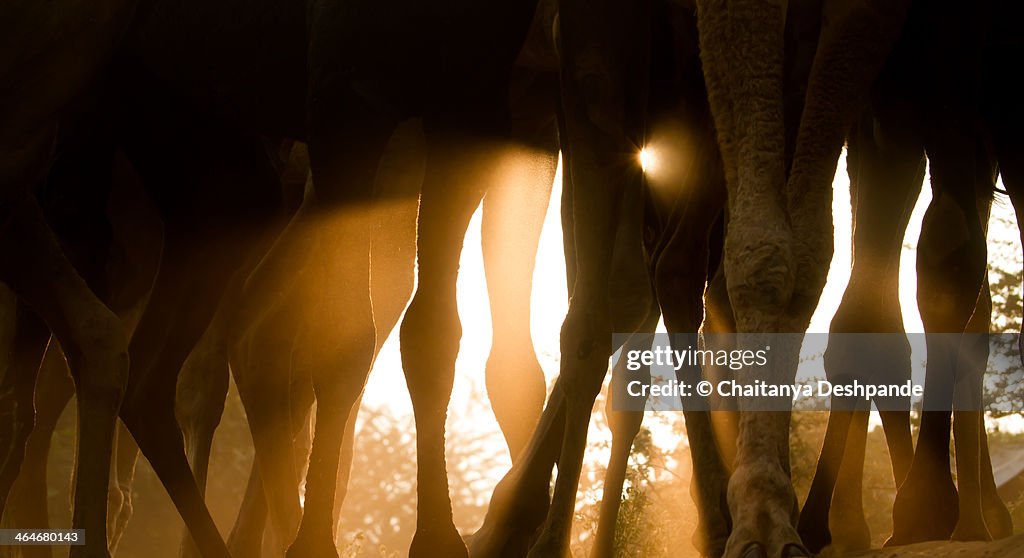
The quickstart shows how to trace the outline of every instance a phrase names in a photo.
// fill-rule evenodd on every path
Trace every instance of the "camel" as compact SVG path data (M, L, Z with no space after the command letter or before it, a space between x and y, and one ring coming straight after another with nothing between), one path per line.
M142 202L136 180L126 172L122 157L115 159L112 169L104 169L91 135L68 133L53 169L38 193L48 221L59 231L60 241L89 283L120 316L126 333L134 329L158 263L161 229L145 219L154 212ZM6 462L4 493L10 499L6 502L4 520L8 526L39 528L47 525L46 483L45 472L52 430L75 389L65 363L65 357L57 343L49 343L50 332L26 306L12 297L4 306L4 310L15 322L17 336L5 364L4 380L22 386L19 390L6 391L5 403L27 412L13 438L4 441L14 458ZM97 191L97 185L108 182L116 175L108 204L107 196ZM50 547L38 546L25 551L31 556L50 556ZM111 490L111 502L115 510L122 499L119 491ZM110 533L112 546L116 547L117 529ZM107 222L107 212L118 217Z
M140 68L153 79L130 77L137 94L155 82L178 82L185 97L207 97L202 106L217 108L231 120L247 120L256 128L308 139L316 193L247 284L246 293L270 292L270 304L263 295L245 299L240 323L254 323L245 317L264 311L284 289L260 290L265 285L288 285L274 278L286 260L301 256L314 239L321 242L328 277L346 284L344 299L318 305L326 320L345 319L344 344L332 340L317 348L318 368L351 380L345 387L313 377L321 418L312 455L307 509L329 513L305 513L293 554L331 554L329 531L330 491L321 489L336 470L339 432L368 368L374 335L369 308L366 225L349 212L341 216L345 246L317 237L311 224L331 207L347 207L366 199L375 162L397 118L412 112L428 115L431 167L457 154L464 160L488 155L476 137L502 130L501 83L533 14L531 2L492 5L486 14L460 6L444 6L444 17L428 8L423 15L451 33L418 22L397 36L416 46L429 28L428 48L364 50L388 16L371 9L342 13L331 3L316 3L304 34L305 10L270 6L280 17L265 18L288 32L258 32L259 44L245 44L283 54L255 73L208 43L223 38L219 28L214 38L199 28L161 28L169 11L193 7L148 5L134 16L133 31L122 38L129 68ZM48 17L47 7L9 6L4 18L27 30L30 17L52 27L31 36L13 32L6 36L25 39L19 57L3 62L3 75L12 76L30 55L34 67L52 68L61 81L21 80L17 89L5 93L5 106L18 107L1 141L4 239L19 236L19 246L5 245L3 278L21 298L35 306L63 343L76 378L100 382L105 397L92 398L92 384L79 384L83 423L79 470L75 525L96 532L105 528L102 514L83 511L103 509L114 419L127 368L127 343L114 317L76 276L48 231L25 188L47 168L50 122L106 63L133 6L119 1L92 7L69 1L60 11L70 19ZM166 441L181 438L173 416L173 392L178 368L211 316L215 304L200 302L184 324L158 323L144 315L133 343L142 360L134 359L127 395L120 414L164 481L204 555L227 555L177 445ZM256 183L270 182L260 164L239 165L243 158L266 159L225 130L220 134L224 144L239 147L229 158L199 161L215 167L203 170L243 174ZM188 278L162 273L154 289L165 306L146 308L150 317L172 310L175 292L188 287ZM237 256L211 262L222 266L207 280L205 294L219 295ZM276 75L273 85L260 88L269 107L230 89L252 91L245 79L264 79ZM70 71L56 71L68 54L93 45L87 62L77 57ZM93 538L74 555L106 555L105 545ZM338 68L351 68L350 53L366 53L356 74L340 78ZM192 53L211 63L187 68L175 65ZM186 259L187 248L169 242L165 256ZM160 354L159 339L173 329L175 342ZM58 39L78 32L73 51ZM197 90L193 86L204 81L225 86ZM229 71L207 71L230 59ZM142 122L130 122L130 132L142 134ZM428 236L430 218L421 218L422 235ZM180 211L180 196L163 199ZM442 168L434 181L438 186L447 179ZM475 44L478 49L451 48L456 44ZM419 265L427 268L433 256L425 255ZM502 22L497 33L485 21ZM245 35L241 28L238 46L254 35ZM429 62L444 56L444 68ZM358 146L342 139L360 136ZM432 445L423 428L421 442ZM413 308L435 303L420 300Z
M828 232L831 180L849 122L900 30L907 4L889 3L869 10L840 2L827 3L818 17L824 23L809 73L805 106L795 112L783 99L784 65L796 61L790 52L783 58L784 5L767 2L699 2L697 9L703 67L728 184L729 224L722 263L741 348L763 346L770 333L804 331L822 288L831 251L831 236ZM514 517L546 511L547 518L530 556L565 555L586 417L610 351L611 322L607 310L607 241L616 219L612 210L631 174L623 154L636 150L643 111L642 71L645 10L632 3L628 9L614 2L590 3L585 8L564 2L560 14L563 37L563 103L567 110L567 165L577 191L575 232L579 270L574 298L563 329L563 368L556 390L564 389L564 404L549 402L527 454L536 470L527 465L507 480L536 482L549 472L553 456L560 453L558 480L550 510L527 508L523 497L508 504ZM762 402L745 398L739 401L738 442L727 496L731 530L723 552L728 558L807 555L790 520L796 502L788 475L788 412L766 412ZM747 372L763 379L786 382L794 376L799 344L775 339L769 369ZM549 429L559 429L565 416L561 451L545 438ZM593 21L616 22L599 29L586 25Z
M871 112L864 116L849 137L851 195L854 199L854 262L849 286L832 324L831 333L891 333L868 338L838 335L831 337L826 355L827 373L838 381L905 381L910 379L910 347L903 333L898 297L898 269L902 242L923 176L927 116L934 108L925 101L930 88L902 65L906 60L895 55L878 82ZM814 483L802 512L798 529L805 544L815 553L830 542L828 509L834 487L840 519L831 522L845 531L838 543L845 548L866 549L871 541L861 506L861 476L868 409L861 403L835 400ZM1003 537L1013 532L1008 512L996 493L984 428L978 431L980 484L963 483L961 491L980 490L980 494L964 496L965 503L977 499L991 537ZM909 401L878 401L898 487L905 480L913 456L909 425ZM983 353L962 359L956 373L979 392L987 354L987 342L960 349L961 353L980 349ZM990 301L986 280L965 331L988 333ZM983 223L987 221L987 197L995 185L978 173L978 210ZM922 232L921 245L928 246L938 231L954 225L933 220ZM853 351L874 355L878 363L865 366L863 357L854 360L844 357ZM916 525L921 519L903 516L904 520ZM975 363L978 370L965 369Z
M988 316L990 304L985 280L987 203L993 190L997 164L1014 203L1022 201L1012 193L1020 186L1013 169L1019 152L996 131L1001 124L993 115L1009 116L1020 110L1003 103L991 80L998 79L992 64L1003 61L1004 43L1010 36L998 21L1014 8L1002 3L985 3L965 12L957 9L922 10L930 27L924 27L924 70L930 71L939 94L929 107L937 114L923 125L923 147L932 157L933 200L922 226L922 245L918 253L919 303L926 331L955 334L928 336L928 362L925 404L918 444L906 480L900 485L893 511L894 529L889 545L935 539L984 540L1007 534L1007 515L992 486L982 411L982 376L988 356ZM957 486L953 484L948 465L948 451L950 431L950 409L956 454ZM958 41L949 41L949 31L956 29ZM942 225L956 219L957 227Z
M513 108L523 112L512 119L517 125L513 137L523 145L543 144L542 155L521 152L528 174L521 172L489 189L484 201L485 259L494 323L494 341L487 369L489 393L514 458L532 425L530 398L538 416L543 395L543 376L534 357L520 356L534 354L530 338L528 304L533 258L554 170L553 128L536 121L534 103L548 100L532 91L537 85L526 85L513 96ZM188 362L179 385L179 410L183 401L193 402L193 412L179 412L179 420L184 424L187 440L193 430L202 443L189 452L199 479L203 478L212 434L221 406L209 411L209 401L223 401L225 385L209 379L226 375L226 352L234 354L232 368L251 421L261 470L276 513L291 514L283 520L294 525L299 517L297 477L287 451L295 432L281 426L306 415L313 399L298 395L298 401L280 395L304 391L288 385L288 365L308 354L301 334L290 350L283 351L276 340L292 336L311 309L301 299L273 319L264 321L236 350L203 349L219 345L217 329L225 321L216 321ZM405 126L395 137L378 173L377 185L396 208L389 210L390 222L381 225L372 241L371 288L377 332L376 354L398 320L412 290L416 196L422 176L422 138L417 126ZM356 406L347 420L337 488L342 492L347 483ZM240 534L262 528L262 521L245 512L247 526L239 526L234 541L258 541L261 537ZM524 401L507 385L511 381L536 393ZM531 76L523 75L516 83L531 84ZM277 532L277 538L286 540L293 531ZM194 396L212 387L213 395ZM551 89L542 80L540 93ZM335 506L339 506L344 493L338 493Z

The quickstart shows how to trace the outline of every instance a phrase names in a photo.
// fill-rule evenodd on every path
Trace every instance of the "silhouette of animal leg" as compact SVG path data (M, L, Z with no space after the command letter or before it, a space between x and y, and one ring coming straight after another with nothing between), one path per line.
M338 84L322 76L325 82L314 86L313 99L323 96L323 101L314 101L311 113L315 125L309 144L311 165L315 190L312 200L307 198L296 219L303 218L307 205L313 215L329 219L331 234L318 234L321 257L313 279L318 300L309 319L313 326L305 331L312 336L305 341L312 359L310 371L317 404L315 432L306 480L305 506L298 532L287 553L288 558L336 557L333 517L340 448L345 422L361 392L372 363L375 341L370 288L370 253L371 233L379 218L373 207L365 204L371 201L376 169L395 126L394 118L381 112L350 92L340 93L330 88Z
M897 544L949 538L958 523L957 491L950 476L948 448L950 432L950 411L954 409L954 388L960 381L958 369L961 347L973 337L964 333L973 314L984 282L986 255L984 228L979 213L979 196L987 199L991 194L991 185L982 184L987 163L977 150L977 132L963 122L965 99L958 97L932 100L935 108L926 131L926 146L931 162L933 198L923 221L918 253L918 301L927 336L928 360L926 371L925 406L917 446L910 471L898 492L893 511L894 531L887 544ZM968 512L963 519L965 530L970 524L971 536L980 536L984 526L977 487L978 467L975 462L968 485L974 496L959 511ZM976 459L980 450L978 438L964 431L962 451L973 453L972 461ZM971 378L963 384L978 382L976 409L980 409L980 378ZM965 405L958 409L968 411L972 408Z
M1024 123L1024 111L1018 101L1005 87L1006 81L1013 73L1007 72L1008 64L1022 54L1021 44L1013 39L1012 26L997 26L989 34L985 51L982 77L983 113L986 126L990 132L994 151L1003 183L1014 207L1018 222L1024 222L1024 159L1024 141L1017 132ZM986 436L981 439L983 504L990 533L995 539L1012 534L1012 525L1005 505L996 493ZM1008 22L1019 16L1021 5L1001 1L991 15L994 22Z
M516 153L508 155L515 158L499 181L489 188L484 198L481 240L492 326L492 341L485 371L487 394L514 461L527 443L543 408L546 391L544 376L536 357L530 332L530 302L536 254L557 165L557 128L552 108L558 84L549 74L516 69L511 79L514 86L511 98L511 139Z
M184 362L176 389L175 414L183 433L186 454L200 492L205 496L210 455L212 448L214 433L222 417L229 383L228 350L222 333L223 321L215 315L212 322ZM192 543L187 528L182 535L181 556L199 556L199 551ZM232 285L228 290L234 290Z
M269 514L258 463L254 460L251 466L245 492L232 529L227 540L227 544L232 556L248 556L256 558L261 557L264 546L264 536Z
M628 411L614 409L613 394L609 393L605 409L612 435L612 445L603 487L598 526L590 556L592 558L604 558L613 556L618 513L620 508L628 463L634 440L640 430L644 416L644 411ZM650 349L650 341L660 318L660 311L653 307L651 316L623 346L622 351ZM642 365L640 370L629 374L631 378L637 378L642 382L650 380L650 368ZM625 373L626 359L620 357L612 371L613 378ZM635 339L647 341L646 347ZM612 386L617 385L617 381L613 379Z
M275 540L283 546L277 551L283 553L284 547L292 541L301 517L298 487L300 476L290 449L296 434L296 426L303 421L293 421L293 414L300 413L305 417L312 403L312 393L302 389L294 389L297 383L304 382L308 385L309 379L295 380L292 369L293 340L302 323L302 312L307 311L309 306L296 301L267 317L264 323L258 325L232 350L231 367L252 434L255 451L254 473L261 481L260 492L265 496ZM293 407L300 392L308 397L301 410Z
M74 393L74 385L63 356L55 342L47 347L40 369L35 392L36 415L34 427L25 447L25 459L21 472L12 488L4 522L10 528L42 528L49 525L49 511L46 473L52 434L60 417ZM47 546L20 549L25 558L50 558L53 550Z
M701 1L698 7L702 60L729 186L729 219L723 260L741 348L764 347L767 333L804 332L823 287L832 250L831 223L831 185L837 158L854 112L900 29L905 4L893 3L879 13L833 4L826 5L823 28L811 71L791 167L788 171L783 91L783 10L778 6ZM791 522L796 503L788 471L788 413L766 410L766 398L739 398L739 431L735 467L727 491L733 526L725 551L727 558L807 555ZM792 337L771 338L771 358L767 367L744 371L745 377L785 383L794 379L800 342Z
M140 91L130 91L123 102L124 110L133 117L124 119L124 137L130 139L128 153L161 210L165 226L165 246L160 270L147 306L132 340L133 367L121 417L171 496L204 556L227 555L227 550L207 510L185 457L182 436L173 411L178 375L187 356L208 326L232 275L242 264L251 250L260 246L278 208L280 189L262 144L254 138L239 135L214 118L208 118L179 100L161 97L155 88L145 89L145 80L140 80ZM162 112L155 114L136 104L150 98L163 102Z
M845 450L838 473L836 488L833 495L833 503L829 517L829 528L833 536L833 544L842 549L863 550L871 548L871 534L865 516L863 504L863 477L867 436L867 427L870 414L869 406L862 402L852 414Z
M825 363L827 378L835 384L858 380L864 383L899 383L910 379L910 347L904 336L899 304L898 273L902 242L924 173L923 146L916 131L915 112L895 102L882 101L864 115L850 133L848 157L854 224L854 258L850 281L832 323ZM840 471L861 469L863 464L846 464L846 456L858 456L864 451L845 436L860 423L850 421L850 414L857 408L856 401L841 402L833 397L834 421L832 413L814 480L798 524L798 532L810 551L818 552L831 541L829 514L833 492L853 490L851 483L835 484ZM882 406L886 424L897 486L906 472L912 452L909 428L909 401L891 401ZM846 511L843 526L866 525L862 512ZM892 88L890 75L884 70L875 90L887 92ZM865 545L864 536L857 541L842 541L844 548ZM850 493L845 502L859 502L861 497ZM880 93L882 99L903 99L888 93ZM863 355L871 355L868 363Z
M127 370L127 342L120 320L95 297L67 260L45 222L38 206L30 195L13 204L4 203L5 218L0 237L0 278L41 316L57 337L68 358L78 394L80 423L79 440L80 455L86 457L78 461L73 526L95 533L106 533L106 516L94 510L105 509L115 417L123 393ZM106 537L92 537L86 544L72 549L71 556L107 556Z
M28 442L35 423L34 395L41 361L50 339L50 329L28 306L12 297L8 301L13 305L7 309L14 318L13 334L10 338L9 356L3 364L5 369L0 384L0 415L11 428L5 429L0 441L4 457L0 464L0 514L6 514L8 497L22 468Z
M471 217L491 182L506 168L508 148L502 126L507 126L507 107L491 107L489 99L459 115L447 115L424 119L427 142L427 171L422 190L418 229L418 256L419 282L400 329L403 367L412 400L417 429L417 527L410 550L410 556L465 556L466 548L453 524L444 452L445 417L454 379L454 367L461 336L455 289L462 240Z

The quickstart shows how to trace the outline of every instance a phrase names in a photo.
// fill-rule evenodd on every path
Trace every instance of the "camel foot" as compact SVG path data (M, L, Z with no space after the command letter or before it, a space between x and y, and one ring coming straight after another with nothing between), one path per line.
M844 552L857 552L871 549L871 531L863 514L855 514L851 516L840 515L833 523L835 528L830 528L832 546ZM814 549L805 537L804 542L808 549L815 553L821 551Z
M896 546L934 540L948 540L957 524L958 514L958 497L956 489L947 471L944 475L939 471L919 473L912 468L898 492L893 506L893 533L883 546Z
M286 558L339 558L339 554L331 536L330 532L322 533L315 533L311 530L301 530L285 554Z
M806 548L813 553L817 554L832 542L832 538L828 522L828 513L818 510L805 507L801 512L797 527L797 531Z
M992 537L989 532L981 516L971 520L966 520L966 518L961 518L950 537L951 541L991 541Z
M997 539L1006 538L1013 534L1013 521L1009 511L1004 503L997 496L995 502L991 502L984 507L983 511L985 523L992 538Z
M806 550L801 545L791 544L783 548L779 558L806 558L810 556ZM760 543L750 543L740 558L768 558L768 554Z
M445 528L432 531L421 528L417 530L412 541L409 553L409 558L426 558L430 557L445 558L468 558L468 551L464 542L452 524L449 528Z
M549 530L545 529L536 542L530 549L527 558L565 558L571 556L569 549L569 541L563 537L559 537Z
M791 482L788 476L776 462L754 462L739 467L734 471L729 486L729 501L734 520L733 529L726 546L724 558L794 558L810 556L792 523L792 512L795 501Z
M484 523L478 531L468 538L469 544L469 554L475 558L526 556L532 542L547 515L550 504L550 496L546 485L537 483L535 487L522 487L523 482L513 469L495 488Z

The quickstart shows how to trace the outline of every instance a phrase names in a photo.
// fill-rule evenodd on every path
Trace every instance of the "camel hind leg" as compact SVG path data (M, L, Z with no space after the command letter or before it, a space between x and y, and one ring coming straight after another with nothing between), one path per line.
M125 121L124 133L130 140L128 154L160 209L165 223L165 245L160 269L147 306L132 339L133 368L121 417L166 488L200 549L208 556L224 556L228 553L207 509L184 454L182 435L174 414L176 384L182 364L207 327L232 274L260 242L277 208L279 191L275 175L262 145L255 139L239 135L213 119L204 119L174 98L165 104L165 111L155 114L133 104L136 98L124 102L124 109L138 112ZM144 91L138 98L149 98L152 92Z
M537 360L530 331L530 301L539 239L550 199L557 162L557 131L552 104L555 100L556 82L545 73L515 70L511 81L522 87L514 88L511 100L512 139L515 159L508 172L484 196L481 239L492 326L492 344L485 371L488 397L503 433L513 462L527 443L543 407L546 391L543 372Z
M909 218L920 192L924 171L923 144L918 132L917 113L900 104L905 92L889 93L894 80L885 77L896 74L896 84L903 77L899 71L886 72L875 87L883 101L873 104L849 134L847 158L854 226L853 243L855 256L850 280L831 325L825 360L826 377L835 384L857 380L867 383L901 383L910 379L910 346L905 337L899 305L898 263ZM824 443L810 491L800 516L798 530L806 547L816 553L832 541L829 514L846 519L832 524L857 527L855 540L835 541L850 550L870 543L859 495L850 493L860 483L837 482L842 472L860 470L864 465L845 461L863 454L862 420L850 421L861 412L856 398L833 397ZM909 429L909 400L889 400L879 403L889 443L897 487L905 475L913 449ZM855 505L846 510L831 507L833 498Z
M106 533L105 512L115 416L122 396L127 375L127 341L119 319L96 298L66 259L44 220L38 206L32 196L25 196L18 202L4 205L7 213L0 238L0 278L40 314L57 336L68 357L79 398L79 445L80 449L75 497L74 526L92 533ZM92 537L84 546L72 548L72 556L107 556L106 537Z
M0 384L0 413L4 418L4 423L13 427L4 430L0 445L3 449L3 458L0 462L0 514L6 515L8 500L22 471L22 466L26 457L26 450L35 428L36 414L34 399L41 361L50 339L50 329L28 306L11 295L9 300L10 304L5 310L9 311L14 325L9 347L5 354L8 358L3 363L4 369ZM51 434L41 430L38 436ZM26 477L34 474L26 471Z
M474 114L480 107L473 107L470 114L436 116L425 120L427 143L427 170L422 193L418 229L418 252L419 284L400 328L403 367L412 400L417 428L417 484L418 500L417 527L410 551L410 556L431 556L441 552L448 556L466 555L466 548L453 523L444 453L445 441L445 419L454 379L454 370L461 334L455 289L462 241L470 219L488 186L488 177L504 171L505 144L495 140L494 115Z
M396 123L392 117L366 105L358 96L343 92L340 98L331 91L320 91L312 96L323 95L330 103L316 103L310 120L316 124L309 146L315 193L303 206L285 234L297 228L319 226L319 232L312 231L321 251L312 273L316 304L309 318L308 338L303 341L311 354L310 371L317 404L315 433L306 479L306 501L298 532L287 553L289 557L337 557L333 521L336 483L342 438L346 420L364 385L371 365L376 341L370 294L370 259L371 231L378 223L379 213L372 203L372 191L376 170ZM306 220L311 217L323 219L320 224Z

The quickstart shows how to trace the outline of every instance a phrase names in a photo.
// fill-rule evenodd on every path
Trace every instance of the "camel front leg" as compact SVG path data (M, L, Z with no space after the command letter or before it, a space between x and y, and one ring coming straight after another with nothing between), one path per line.
M469 119L445 117L426 120L428 153L427 170L420 206L418 248L419 284L401 326L402 361L413 405L417 434L417 527L410 551L410 556L464 556L468 551L453 523L445 459L445 422L461 335L456 296L456 282L463 237L467 226L494 174L506 172L507 147L504 142L482 139L476 135L484 130L477 126L500 126L500 112L497 120L477 108L481 121L473 122Z
M0 278L44 319L56 335L67 355L75 381L79 404L79 453L73 521L74 527L87 530L86 546L73 546L71 555L77 557L107 557L106 524L106 503L115 419L127 377L127 341L119 319L97 299L66 259L43 218L35 199L29 194L17 200L3 199L3 222L0 232Z
M485 371L488 396L514 462L528 442L543 408L546 392L544 374L537 360L530 331L530 304L538 245L549 202L557 165L558 139L552 103L558 83L547 74L516 69L512 74L511 113L511 136L514 152L509 154L512 163L505 174L487 192L483 202L481 240L492 326L492 344Z
M620 410L615 408L616 392L610 392L605 409L612 435L611 454L607 465L600 508L598 527L590 554L591 558L611 558L614 554L614 545L618 515L621 504L623 487L634 440L639 432L645 415L645 410ZM655 307L645 324L623 344L621 355L631 350L649 350L654 331L660 317L660 312ZM612 386L625 385L625 381L616 379L626 373L627 358L620 357L613 368ZM650 383L650 368L642 365L640 369L629 376L645 383Z
M986 274L974 313L968 323L961 346L953 390L953 428L959 509L957 524L950 538L959 541L989 540L993 538L986 523L986 511L983 499L982 438L986 438L983 405L984 374L987 367L990 350L991 294ZM982 216L987 224L988 216L987 198L984 204L985 210Z
M56 343L51 343L48 347L41 366L35 392L36 415L34 428L28 439L25 450L25 460L20 474L12 489L5 516L5 524L9 518L11 527L32 528L43 528L49 524L49 513L46 472L52 436L60 417L74 393L74 385L62 353ZM20 549L25 558L51 558L52 547L34 546Z
M50 340L50 330L38 315L23 302L19 302L12 293L5 293L11 296L4 301L10 303L4 309L11 318L12 327L9 347L4 347L3 375L0 379L0 419L13 427L4 430L0 442L0 506L0 515L4 515L7 510L8 499L22 473L22 465L26 458L26 451L36 423L36 412L34 398L41 362ZM38 473L32 470L23 472L28 476ZM46 436L53 434L51 430L40 432ZM38 502L21 502L34 507ZM37 528L41 528L48 523L44 520Z
M205 496L210 457L215 430L221 421L229 382L228 352L225 341L217 330L223 325L216 315L212 323L184 363L178 383L175 405L175 413L183 432L187 457L200 491ZM186 529L183 533L180 553L182 557L200 557L199 553Z
M573 232L575 239L575 278L569 310L561 330L561 368L559 380L565 399L565 425L554 496L542 531L529 556L566 556L569 551L569 539L589 421L595 397L599 391L611 357L613 327L609 279L621 204L628 189L639 188L640 170L636 157L641 143L647 88L649 3L598 2L561 1L560 6L560 30L562 34L562 89L567 151L565 170L572 180ZM615 22L614 31L607 34L597 22Z

